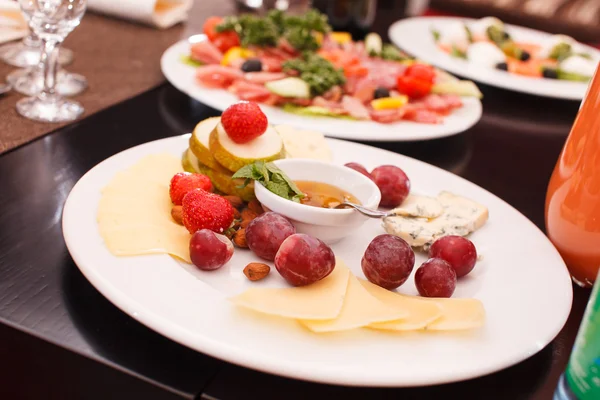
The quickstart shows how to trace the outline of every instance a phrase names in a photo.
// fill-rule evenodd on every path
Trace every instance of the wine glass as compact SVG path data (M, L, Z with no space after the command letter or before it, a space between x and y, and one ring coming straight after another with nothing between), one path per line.
M34 33L41 39L42 45L41 63L43 64L44 86L42 91L36 96L22 99L17 102L16 107L19 114L31 119L46 122L61 122L74 120L82 114L84 110L80 103L73 100L64 98L56 92L57 65L58 49L68 34L78 26L86 8L86 0L19 0L20 7L25 16L30 22L30 26Z

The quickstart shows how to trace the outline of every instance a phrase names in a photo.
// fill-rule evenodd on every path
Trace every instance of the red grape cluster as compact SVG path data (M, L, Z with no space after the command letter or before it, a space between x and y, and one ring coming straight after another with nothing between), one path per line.
M447 236L439 239L432 245L429 251L430 259L423 263L417 270L415 274L415 284L420 295L426 297L451 297L456 288L457 278L464 276L473 270L477 259L477 253L475 247L471 241L463 237L457 236ZM382 287L391 290L395 289L403 284L409 277L413 269L415 261L414 252L407 242L400 238L392 235L385 234L375 237L365 251L361 264L363 272L369 281Z

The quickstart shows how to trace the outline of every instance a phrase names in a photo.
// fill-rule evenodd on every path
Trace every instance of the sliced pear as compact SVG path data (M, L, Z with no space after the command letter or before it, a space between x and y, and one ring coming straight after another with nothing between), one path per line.
M247 143L241 144L235 143L227 134L221 123L218 123L215 129L211 132L209 142L209 147L212 154L219 164L231 172L235 172L246 165L258 161L263 161L267 162L283 158L284 156L284 148L283 141L275 129L269 126L265 132L257 138Z
M231 179L232 173L218 164L216 169L212 169L200 162L189 148L183 153L182 160L182 165L185 171L193 173L201 173L208 176L211 180L215 189L226 195L232 195L239 196L242 200L247 201L255 199L254 190L254 181L244 188L237 188L245 182L240 179Z
M189 141L189 146L191 150L201 163L211 168L217 168L218 164L211 153L209 146L209 138L212 131L220 121L220 117L210 117L197 124Z

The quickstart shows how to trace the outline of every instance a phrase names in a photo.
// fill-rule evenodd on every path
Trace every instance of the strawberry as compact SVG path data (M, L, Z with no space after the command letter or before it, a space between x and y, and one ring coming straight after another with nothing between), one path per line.
M239 144L247 143L263 134L266 131L268 124L267 118L260 108L257 103L245 101L241 101L230 106L222 113L221 120L221 124L232 141Z
M185 195L192 190L197 189L203 189L207 191L212 191L212 184L209 178L205 175L185 172L181 172L174 175L170 183L170 188L169 192L171 200L174 205L182 205L182 200Z
M234 218L234 209L229 201L221 196L206 191L202 189L195 189L184 195L182 203L182 221L187 230L192 234L201 229L208 229L218 233L222 233L230 227Z

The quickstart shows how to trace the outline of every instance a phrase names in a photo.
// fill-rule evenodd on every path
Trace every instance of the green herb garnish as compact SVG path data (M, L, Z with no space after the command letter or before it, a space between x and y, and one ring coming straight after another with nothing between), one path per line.
M314 53L306 52L302 58L290 60L286 61L283 65L283 70L286 72L292 70L299 72L300 78L308 84L313 96L317 96L326 92L331 88L345 83L345 79L342 68L337 69L327 60Z
M301 199L306 196L287 175L273 163L266 163L262 161L258 161L247 165L238 170L232 177L232 179L245 179L244 185L239 188L244 188L253 180L258 182L263 185L266 189L283 198L299 203Z
M439 41L439 40L441 36L440 32L437 30L432 28L431 31L431 33L435 42Z
M240 38L240 42L243 48L253 45L261 47L270 46L276 46L278 40L280 35L278 27L269 19L247 14L227 17L221 24L217 25L216 30L218 32L230 31L232 30L236 32Z
M199 67L204 65L204 63L197 61L193 59L188 55L183 55L180 57L180 61L183 62L183 63L193 67Z
M307 50L316 51L320 46L315 36L317 32L324 34L332 30L327 21L327 17L316 10L310 10L301 16L289 16L278 10L273 10L263 17L247 14L227 17L223 22L216 27L217 32L229 31L233 30L238 34L242 46L247 47L252 45L261 47L270 46L276 46L280 38L285 38L295 50L303 51Z

